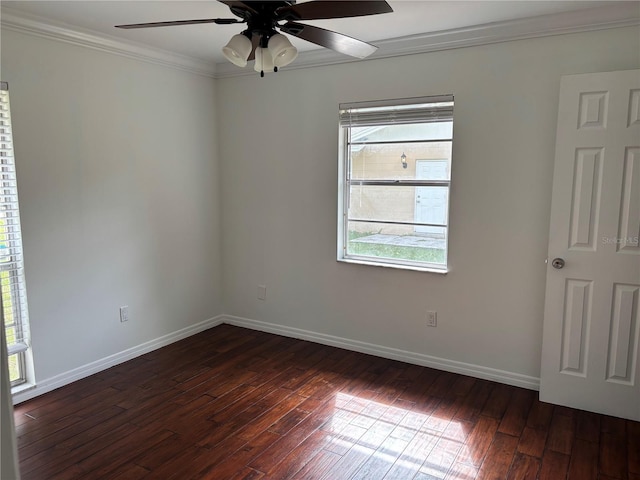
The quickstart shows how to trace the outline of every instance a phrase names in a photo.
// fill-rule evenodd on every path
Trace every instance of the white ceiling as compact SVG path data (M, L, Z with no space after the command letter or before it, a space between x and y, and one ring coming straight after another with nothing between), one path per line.
M242 25L196 25L130 30L115 29L114 25L119 24L206 18L233 17L227 6L214 0L199 1L12 1L2 0L1 4L4 12L22 15L39 17L83 31L161 49L195 58L208 63L220 63L225 62L221 49L232 35L242 30ZM395 12L387 14L355 18L306 22L373 43L380 40L467 27L496 22L614 5L622 2L600 1L529 1L525 0L513 1L449 1L387 0ZM296 38L290 38L301 52L320 48L315 45Z

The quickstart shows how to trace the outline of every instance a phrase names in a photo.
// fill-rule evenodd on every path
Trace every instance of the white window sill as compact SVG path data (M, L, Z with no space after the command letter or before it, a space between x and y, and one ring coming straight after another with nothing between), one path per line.
M417 271L421 272L434 273L442 275L446 275L449 270L447 269L441 269L429 267L425 267L414 265L407 265L391 263L386 263L363 260L364 259L346 258L337 258L338 262L371 266L378 267L383 267L404 270Z
M26 382L11 388L11 394L14 395L19 394L24 392L35 388L37 384L29 382Z

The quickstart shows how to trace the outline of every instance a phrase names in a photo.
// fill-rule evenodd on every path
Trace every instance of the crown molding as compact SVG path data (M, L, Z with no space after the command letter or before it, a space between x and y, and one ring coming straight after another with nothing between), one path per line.
M636 1L627 1L605 6L555 14L538 16L402 37L377 41L378 50L364 61L511 41L640 25L640 4ZM3 6L0 22L2 28L97 50L213 78L223 78L256 75L252 68L240 68L227 62L211 64L195 58L118 39L40 17L24 14ZM361 61L326 49L319 49L300 53L296 61L285 69L292 70Z
M364 61L400 56L416 54L527 39L640 25L640 3L633 1L629 2L617 2L612 5L550 15L545 15L513 20L489 23L475 26L401 37L373 42L380 48ZM320 49L300 53L295 62L284 68L290 70L361 61L326 49ZM229 63L217 63L215 78L225 78L256 74L252 69L241 69Z
M213 78L217 77L215 65L187 56L118 39L40 17L29 15L3 7L0 22L1 27L8 30L67 43L125 57Z

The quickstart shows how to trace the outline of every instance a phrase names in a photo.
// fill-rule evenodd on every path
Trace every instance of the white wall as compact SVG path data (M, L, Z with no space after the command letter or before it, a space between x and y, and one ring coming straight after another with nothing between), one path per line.
M218 125L222 178L222 222L225 313L248 318L505 371L535 378L539 376L546 256L559 81L564 74L637 68L640 64L637 27L536 39L434 53L269 74L263 80L256 75L217 81ZM337 118L339 102L395 98L450 93L455 94L455 125L452 179L450 244L451 273L444 275L336 263L337 159ZM425 327L425 310L438 310L438 328ZM256 300L257 284L267 284L267 301Z
M221 314L219 200L214 79L2 29L2 79L9 82L11 98L35 370L37 381L42 381ZM129 305L131 321L120 324L118 307Z

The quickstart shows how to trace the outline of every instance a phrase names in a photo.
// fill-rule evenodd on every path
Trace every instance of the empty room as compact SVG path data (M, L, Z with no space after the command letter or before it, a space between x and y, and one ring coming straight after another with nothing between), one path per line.
M0 276L2 292L1 480L84 479L363 479L408 480L453 479L640 480L640 1L611 1L17 1L2 1L0 13Z

